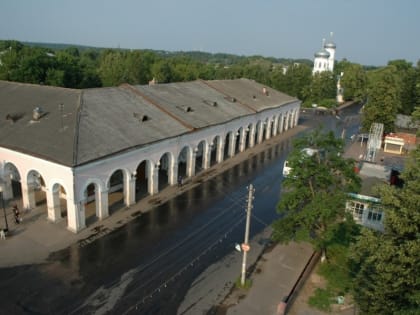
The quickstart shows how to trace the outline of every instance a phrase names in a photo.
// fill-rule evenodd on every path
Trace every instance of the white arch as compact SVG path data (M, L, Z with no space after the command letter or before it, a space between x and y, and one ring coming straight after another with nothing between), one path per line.
M86 194L84 194L90 184L95 184L96 188L97 186L100 193L101 193L106 191L105 187L106 187L105 183L101 180L98 178L88 178L84 183L82 187L83 188L79 190L78 198L78 202L86 202L85 195Z
M110 180L113 174L118 171L121 170L123 174L123 182L125 186L125 179L130 176L131 173L129 169L124 167L115 167L117 168L113 168L112 171L108 172L105 183L105 186L108 190L110 187Z
M68 192L64 185L58 181L57 181L51 184L50 189L49 188L47 195L48 218L54 222L60 221L63 218L60 199L61 197L61 192L60 187L62 187L65 193L66 198L66 212L68 211L69 207ZM57 186L58 190L54 188Z
M22 192L22 180L21 173L18 168L14 163L10 162L6 162L3 164L2 175L3 182L2 186L3 196L4 200L8 200L14 198L14 194L13 190L12 181L19 182L20 184L20 189Z

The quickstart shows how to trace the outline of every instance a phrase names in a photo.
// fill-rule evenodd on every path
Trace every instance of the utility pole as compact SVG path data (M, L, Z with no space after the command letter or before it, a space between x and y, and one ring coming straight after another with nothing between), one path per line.
M247 213L246 222L245 233L244 242L241 247L243 252L242 268L241 277L241 285L243 286L245 285L246 269L247 253L250 249L250 247L248 243L249 241L249 235L250 223L252 204L253 198L254 200L253 194L255 190L252 184L250 184L248 188L248 194Z
M64 104L62 103L60 103L58 107L59 107L61 119L61 131L65 130L64 129L63 120L63 116Z

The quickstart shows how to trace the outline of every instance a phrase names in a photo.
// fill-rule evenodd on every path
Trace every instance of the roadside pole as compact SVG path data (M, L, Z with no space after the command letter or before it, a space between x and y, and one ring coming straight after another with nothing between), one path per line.
M247 213L246 222L245 233L244 242L241 247L243 252L242 268L241 277L241 286L245 286L246 270L247 252L251 249L248 243L249 241L249 233L250 223L252 204L253 198L254 200L253 194L255 190L254 189L252 184L250 184L248 188L248 194Z

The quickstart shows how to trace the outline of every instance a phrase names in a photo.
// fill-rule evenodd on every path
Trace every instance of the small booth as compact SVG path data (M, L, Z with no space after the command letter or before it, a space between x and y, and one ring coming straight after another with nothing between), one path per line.
M384 146L384 152L398 154L402 154L405 143L404 139L403 139L391 134L385 137Z

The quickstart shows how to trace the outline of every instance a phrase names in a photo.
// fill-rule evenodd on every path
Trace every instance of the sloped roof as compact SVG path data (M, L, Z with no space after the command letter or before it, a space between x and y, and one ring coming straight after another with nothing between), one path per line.
M149 86L137 86L123 85L119 87L87 89L81 90L0 81L0 146L36 156L68 166L81 165L110 155L129 150L168 138L173 137L212 125L222 124L238 117L252 114L270 108L297 101L299 100L250 80L239 79L237 80L197 81L181 83L158 84ZM39 120L33 120L32 113L36 107L41 108L44 114Z
M37 85L0 81L0 146L33 155L62 164L69 165L73 165L73 154L77 117L80 101L81 91L77 90ZM38 121L33 120L33 110L37 107L41 108L44 114ZM61 111L59 105L61 104L64 105ZM63 128L61 124L63 121Z

